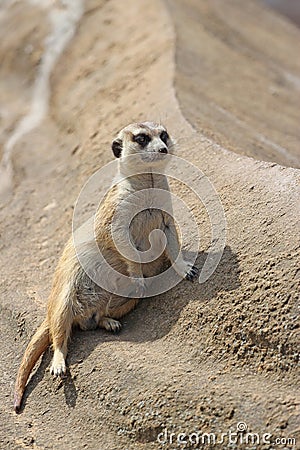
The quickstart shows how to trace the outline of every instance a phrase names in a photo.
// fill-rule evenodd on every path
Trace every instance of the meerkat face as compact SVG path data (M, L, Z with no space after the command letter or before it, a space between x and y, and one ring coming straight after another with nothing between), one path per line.
M167 154L172 154L174 144L165 127L159 124L148 122L131 124L120 131L117 137L112 144L112 149L115 157L123 159L131 155L137 155L137 161L151 165L163 165Z

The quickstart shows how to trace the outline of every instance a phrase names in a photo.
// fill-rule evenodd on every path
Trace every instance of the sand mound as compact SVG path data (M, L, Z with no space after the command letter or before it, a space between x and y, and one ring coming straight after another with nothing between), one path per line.
M14 172L13 187L9 201L0 211L1 235L1 352L3 370L1 380L1 448L125 449L180 448L176 440L179 433L215 433L216 445L191 441L188 448L229 448L228 431L236 432L238 423L245 423L250 432L259 434L260 444L255 441L251 448L269 449L276 439L300 438L297 421L297 347L299 343L297 313L299 278L299 182L298 117L300 68L293 52L300 36L297 28L250 0L246 5L233 0L225 3L218 1L128 1L125 9L122 1L89 0L76 33L51 73L49 111L41 124L17 142L11 155ZM69 360L70 374L65 382L53 381L48 370L51 352L46 353L28 385L23 413L17 417L12 411L12 394L16 371L28 340L42 319L55 265L71 230L73 206L83 184L89 175L112 159L110 143L112 137L124 124L143 119L162 120L179 142L178 154L198 167L214 185L226 213L226 245L219 267L206 283L193 285L183 282L169 292L144 302L123 320L124 329L117 337L103 331L75 332L70 347ZM27 114L35 78L44 50L44 40L51 30L48 14L50 8L65 9L59 2L32 2L4 2L0 17L1 54L0 93L7 108L0 111L1 145L3 149L21 117ZM197 264L202 265L210 247L210 222L204 208L184 186L174 183L174 190L192 209L201 231L201 246ZM241 434L235 448L250 448Z

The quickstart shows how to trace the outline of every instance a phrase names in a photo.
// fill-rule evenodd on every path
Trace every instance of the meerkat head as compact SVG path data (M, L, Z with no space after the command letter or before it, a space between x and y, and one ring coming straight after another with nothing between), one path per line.
M173 152L174 143L170 137L165 127L159 124L148 122L130 124L121 130L112 144L112 149L115 156L125 162L127 156L136 155L135 161L138 163L142 163L151 166L163 166L165 163L166 155L174 153Z

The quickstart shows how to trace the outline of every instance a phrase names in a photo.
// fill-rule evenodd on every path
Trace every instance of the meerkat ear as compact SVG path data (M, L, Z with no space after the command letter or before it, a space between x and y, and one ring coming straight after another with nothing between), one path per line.
M114 154L115 157L118 158L121 156L122 148L122 140L118 138L112 142L112 150Z

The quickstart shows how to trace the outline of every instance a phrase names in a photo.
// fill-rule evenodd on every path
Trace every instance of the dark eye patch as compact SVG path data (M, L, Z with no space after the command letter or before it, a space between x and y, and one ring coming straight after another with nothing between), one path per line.
M166 131L162 131L160 135L160 138L166 145L169 138L169 136L167 132Z
M149 135L142 133L139 134L133 137L133 141L136 142L143 147L144 147L151 141L151 137Z

